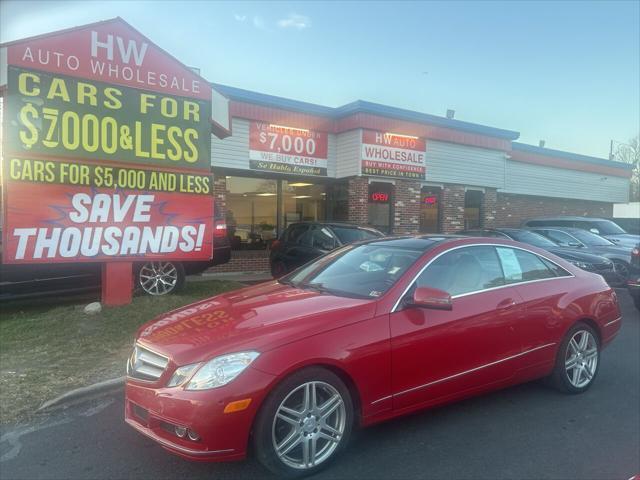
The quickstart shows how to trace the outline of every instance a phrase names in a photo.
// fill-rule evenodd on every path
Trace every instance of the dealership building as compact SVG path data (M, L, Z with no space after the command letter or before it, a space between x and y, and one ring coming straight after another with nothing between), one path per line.
M215 84L214 91L228 99L229 119L218 120L226 133L212 139L212 163L217 214L226 216L233 249L232 261L214 270L266 270L268 266L268 246L291 223L301 221L338 221L373 226L387 233L453 233L464 228L518 226L526 218L544 215L612 216L613 203L628 201L631 165L517 142L520 133L457 120L451 111L443 117L357 100L338 109Z

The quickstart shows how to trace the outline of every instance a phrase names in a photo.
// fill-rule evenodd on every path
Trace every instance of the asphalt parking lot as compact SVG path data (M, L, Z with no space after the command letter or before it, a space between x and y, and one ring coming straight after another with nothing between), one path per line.
M342 458L315 478L402 479L406 478L481 479L627 479L640 471L640 318L626 292L618 290L623 312L623 328L614 343L603 352L601 368L594 386L586 393L578 396L562 395L537 382L519 386L445 407L417 414L360 431ZM125 425L122 419L123 404L121 394L91 402L42 419L33 424L16 428L2 428L0 439L0 479L59 479L172 478L206 479L271 478L254 460L227 464L192 463L169 454Z

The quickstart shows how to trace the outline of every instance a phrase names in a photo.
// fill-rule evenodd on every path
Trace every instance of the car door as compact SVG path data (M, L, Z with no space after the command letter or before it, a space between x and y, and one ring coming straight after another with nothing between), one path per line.
M394 405L395 410L417 404L427 404L440 398L511 378L515 371L514 363L508 360L521 351L514 327L522 313L522 302L515 287L506 285L495 247L488 245L454 248L434 259L418 277L409 291L410 296L415 286L428 286L449 292L452 296L453 307L451 311L425 309L400 305L390 316Z
M560 306L571 285L571 274L550 260L527 250L505 246L495 248L503 264L506 282L516 287L518 294L522 299L523 314L515 330L521 342L522 354L518 361L520 369L527 369L553 362L556 344L562 333L563 326Z

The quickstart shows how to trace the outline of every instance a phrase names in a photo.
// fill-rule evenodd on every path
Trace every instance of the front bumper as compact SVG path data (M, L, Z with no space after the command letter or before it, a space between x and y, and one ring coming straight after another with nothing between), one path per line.
M166 388L127 377L125 392L125 421L139 432L158 443L171 452L192 460L205 461L225 461L238 460L245 457L250 433L255 416L274 377L249 367L236 379L223 387L200 391L187 391L180 387ZM227 403L251 397L251 402L246 410L230 413L223 413ZM191 440L187 437L181 438L174 432L176 426L196 432L199 437L197 441Z

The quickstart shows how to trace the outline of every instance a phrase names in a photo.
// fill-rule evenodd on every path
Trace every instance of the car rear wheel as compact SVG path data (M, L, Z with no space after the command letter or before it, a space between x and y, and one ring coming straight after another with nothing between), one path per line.
M598 336L594 329L585 323L579 322L570 329L563 341L558 352L555 368L551 378L552 382L556 388L565 393L575 394L584 392L593 384L599 368L600 348Z
M293 478L311 475L325 467L343 450L349 439L353 422L353 403L348 389L339 377L324 368L311 367L295 373L286 379L273 390L263 405L257 418L254 433L254 445L259 461L277 475Z
M136 278L136 284L144 293L154 296L161 296L177 292L183 287L185 279L185 273L183 265L179 262L163 261L150 261L141 265L137 271Z

